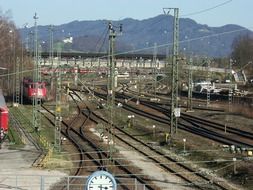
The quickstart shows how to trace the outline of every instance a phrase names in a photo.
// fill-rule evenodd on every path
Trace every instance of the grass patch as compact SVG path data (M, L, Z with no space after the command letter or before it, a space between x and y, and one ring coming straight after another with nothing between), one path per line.
M17 108L10 108L10 110L13 114L15 118L25 130L33 136L42 147L46 152L49 147L53 148L54 140L54 127L48 119L42 115L45 113L41 113L41 126L38 134L35 132L32 123L32 112L33 110L31 105L21 105ZM72 168L73 164L68 156L60 153L53 152L53 153L46 163L44 165L45 168L50 169L59 169ZM16 141L14 142L16 143L11 146L14 148L18 148L16 147L24 146L20 132L18 132L16 128L12 127L11 126L10 138L10 142ZM21 112L23 114L21 114L17 112ZM42 141L43 138L43 143Z
M17 133L16 129L15 131L12 125L11 126L10 124L9 129L7 137L10 143L10 144L9 148L11 149L22 148L24 147L24 143L23 143L21 138L19 134L20 133Z
M73 164L69 157L63 154L61 154L54 152L52 155L52 157L50 157L49 161L44 164L44 167L51 170L56 169L64 169L62 170L66 171L70 172L73 167Z

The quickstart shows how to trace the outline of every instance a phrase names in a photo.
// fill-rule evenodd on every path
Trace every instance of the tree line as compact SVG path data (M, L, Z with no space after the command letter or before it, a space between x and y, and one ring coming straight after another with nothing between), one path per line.
M4 90L2 91L6 94L11 95L13 92L13 88L16 82L15 79L15 74L17 73L26 75L26 73L21 72L21 67L23 71L24 70L31 70L32 64L31 60L28 56L24 47L22 43L22 40L19 31L12 20L7 16L1 13L0 16L0 77L0 88ZM20 65L16 69L17 64ZM32 73L28 73L29 76Z

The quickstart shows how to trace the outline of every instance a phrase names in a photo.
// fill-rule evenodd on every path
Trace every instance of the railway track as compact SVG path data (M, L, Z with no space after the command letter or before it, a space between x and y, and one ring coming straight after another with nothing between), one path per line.
M40 142L40 138L38 133L35 133L34 129L30 126L32 126L30 122L23 114L20 109L15 109L14 113L10 112L10 117L13 124L13 127L15 127L17 132L24 142L25 143L30 146L35 148L38 152L39 153L37 157L34 161L32 165L35 166L40 166L41 164L41 163L46 155L46 151L45 153L44 148Z
M189 124L193 127L198 129L203 132L206 131L214 136L220 137L220 138L225 140L221 140L220 142L225 144L226 143L229 145L234 145L238 147L245 148L253 148L253 133L239 129L229 126L205 119L198 117L186 114L187 113L181 113L181 121L179 121L179 125L184 125L182 121L186 121ZM140 102L144 105L162 112L166 115L168 116L170 113L169 109L160 106L150 102ZM239 138L241 140L236 140ZM226 129L226 133L224 132ZM219 139L218 137L217 140Z
M223 184L219 184L222 182L214 182L212 176L206 176L197 171L196 171L182 163L178 162L175 158L171 157L142 141L137 138L133 137L133 135L126 132L122 129L114 125L113 124L114 129L113 134L117 139L117 141L123 142L123 143L141 154L147 158L151 161L155 163L164 170L169 173L176 176L185 181L185 185L193 187L196 189L230 189L230 187L227 187ZM106 119L93 112L91 117L95 122L98 119L105 123L109 123ZM104 96L100 96L98 97L105 98Z
M94 146L91 142L86 139L85 138L84 133L81 133L82 129L87 123L89 121L89 117L84 117L84 116L80 110L80 107L78 107L78 114L74 117L72 119L69 123L62 121L61 129L61 133L68 138L77 149L79 153L79 158L76 162L77 167L74 167L73 176L88 175L87 170L94 170L94 166L96 168L101 167L101 165L100 161L102 160L99 151L94 151ZM83 183L82 179L76 177L72 177L68 183L69 188L73 189L80 189ZM49 114L50 112L51 118L47 117L49 121L53 124L54 118L55 115L48 109L44 106L43 107ZM68 182L64 181L54 187L54 189L66 189L63 184L68 184L66 183ZM87 163L87 158L91 162ZM61 188L59 187L62 186Z
M90 113L89 108L84 111L80 112L78 119L74 118L70 124L71 126L63 121L62 124L62 133L72 141L78 149L83 156L80 159L79 167L75 173L76 176L82 174L83 169L87 174L91 173L86 171L106 170L111 170L122 175L116 175L118 184L118 189L131 190L135 184L125 184L124 179L123 180L119 177L126 176L132 178L136 178L140 184L143 184L147 190L153 190L158 189L151 184L149 184L144 180L137 175L136 175L130 170L124 166L125 164L113 159L109 159L110 157L109 153L98 146L97 143L101 144L101 142L94 143L94 139L90 139L87 135L89 133L86 129L85 123L89 120L93 120L91 121L96 122L98 121L90 119ZM79 127L74 127L71 125L75 125L76 119L80 123L84 123ZM71 181L72 187L76 182L80 185L80 181ZM86 119L80 122L80 115ZM44 107L48 112L50 111ZM53 116L53 113L49 113ZM78 187L80 190L80 186ZM86 117L83 116L86 115Z
M227 145L234 145L241 148L253 148L253 133L252 133L238 129L232 127L226 126L227 134L224 133L225 126L221 124L200 118L196 117L183 113L181 113L181 119L178 124L178 128L192 133L201 136L215 141ZM162 117L154 114L142 112L144 110L140 110L134 107L129 105L122 101L119 101L123 104L123 108L127 110L143 116L165 124L169 124L170 119L169 118L170 112L168 108L161 107L161 105L157 105L156 103L148 101L140 101L140 104L160 112L164 114L167 117ZM119 94L117 94L117 98L122 99L131 98L130 96ZM130 100L134 101L137 99L133 98ZM234 136L226 135L230 133ZM104 96L98 93L97 95ZM240 138L240 140L236 139Z
M140 97L141 102L142 101L146 101L150 102L152 101L148 101L152 98L160 99L160 101L158 102L151 102L156 104L158 104L157 105L170 107L171 105L171 104L167 102L170 102L170 99L167 97L170 95L166 94L161 94L161 96L160 97L159 92L155 97L154 95L145 93L144 96L146 97ZM209 108L205 107L206 105L206 101L201 100L198 100L199 103L197 104L195 103L192 107L192 109L197 110L215 111L219 112L223 112L225 111L224 109L214 108ZM126 96L129 96L133 95L138 96L138 92L129 89L129 88L127 84L123 83L122 86L123 91ZM182 105L180 106L183 108L187 108L186 106ZM129 95L126 94L129 93ZM202 104L199 104L200 102ZM121 93L116 93L119 94Z
M154 190L158 188L154 186L155 185L148 183L150 182L146 180L135 174L135 172L130 170L126 165L125 167L126 163L121 163L123 162L112 158L109 151L105 151L96 144L94 143L94 139L89 139L88 137L84 139L82 139L88 142L92 145L93 151L98 152L101 154L100 159L101 161L104 160L109 163L105 163L101 165L98 166L101 166L97 169L111 170L114 174L117 180L116 180L118 184L118 189L129 189L129 190L134 188L134 184L125 184L124 179L122 182L121 177L133 178L137 180L139 184L142 184L147 189ZM83 115L85 115L92 121L97 124L98 124L98 114L94 119L94 113L89 109L84 110L86 111L82 111ZM83 127L81 130L82 137L85 137L85 130ZM81 101L81 98L75 93L75 94ZM101 141L97 143L101 144ZM93 158L89 158L93 160L95 159Z

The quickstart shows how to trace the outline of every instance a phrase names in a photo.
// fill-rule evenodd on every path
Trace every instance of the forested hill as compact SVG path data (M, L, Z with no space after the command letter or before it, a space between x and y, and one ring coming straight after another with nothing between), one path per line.
M173 31L173 17L166 15L160 15L155 17L143 20L137 20L128 18L118 21L112 21L113 25L117 32L121 23L123 26L123 31L122 35L118 35L116 39L116 46L117 52L137 51L137 53L153 53L155 44L157 44L157 52L160 54L164 54L171 51L172 47ZM240 26L231 24L219 27L210 27L207 25L199 24L191 19L181 18L179 27L180 31L179 35L180 37L180 53L195 54L206 56L212 56L217 57L230 55L231 51L231 46L235 38L240 35L248 34L252 35L252 32ZM54 37L54 44L64 39L72 37L72 43L64 43L64 51L98 52L106 52L108 48L108 20L98 20L94 21L75 21L65 24L54 26L53 39ZM49 26L38 26L40 41L45 41L42 44L43 51L48 51L50 35ZM35 29L32 28L25 29L21 29L23 40L30 41L28 40L29 33ZM169 49L165 44L170 44Z

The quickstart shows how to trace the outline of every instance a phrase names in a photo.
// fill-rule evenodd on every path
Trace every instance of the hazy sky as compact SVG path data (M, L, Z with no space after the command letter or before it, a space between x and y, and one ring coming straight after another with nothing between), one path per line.
M117 20L129 17L136 19L144 19L156 16L163 13L163 8L171 7L175 7L179 8L181 18L182 17L187 17L193 19L199 23L211 26L219 26L227 24L237 24L248 28L252 30L253 28L253 0L90 0L92 1L86 0L0 0L0 8L3 13L11 11L9 14L18 27L22 27L27 22L31 27L34 22L33 17L35 12L37 12L39 18L38 23L40 25L47 25L51 24L56 25L67 23L76 20L91 20L104 19Z

